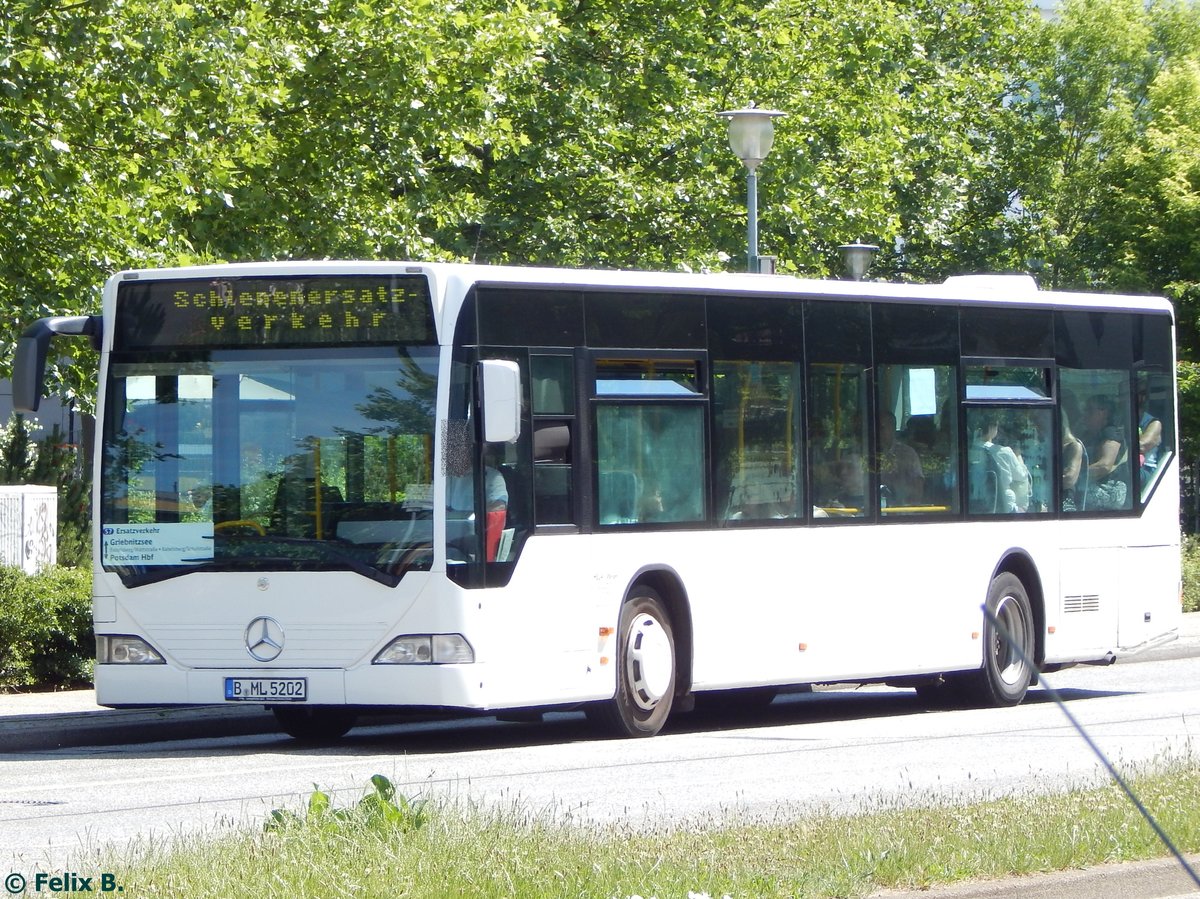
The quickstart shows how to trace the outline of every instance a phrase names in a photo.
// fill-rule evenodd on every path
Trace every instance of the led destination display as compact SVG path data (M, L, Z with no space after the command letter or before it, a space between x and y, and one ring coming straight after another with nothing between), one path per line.
M428 283L423 275L365 276L331 276L128 281L119 286L114 345L119 350L162 348L364 344L428 344L435 341Z

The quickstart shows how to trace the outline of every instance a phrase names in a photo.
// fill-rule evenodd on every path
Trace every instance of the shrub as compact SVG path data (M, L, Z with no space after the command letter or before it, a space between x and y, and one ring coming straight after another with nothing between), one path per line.
M394 784L383 774L375 774L370 779L370 788L355 807L333 808L329 794L317 789L310 795L305 815L301 816L286 809L274 809L263 826L266 832L296 833L304 829L330 834L358 834L373 833L383 838L416 831L423 827L427 821L426 800L412 801L396 792Z
M1183 612L1189 612L1200 611L1200 537L1193 535L1184 535L1182 543L1182 572Z
M87 569L55 567L31 576L14 567L0 567L0 687L62 688L89 685L95 648L91 614L91 572Z

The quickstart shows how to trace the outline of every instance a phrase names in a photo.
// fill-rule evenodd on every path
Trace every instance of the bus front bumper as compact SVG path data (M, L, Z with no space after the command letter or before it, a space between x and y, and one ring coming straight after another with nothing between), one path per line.
M123 707L267 704L351 705L356 706L456 708L479 710L487 709L485 666L479 664L366 666L359 669L200 669L184 670L168 665L97 665L94 673L97 704L117 708Z

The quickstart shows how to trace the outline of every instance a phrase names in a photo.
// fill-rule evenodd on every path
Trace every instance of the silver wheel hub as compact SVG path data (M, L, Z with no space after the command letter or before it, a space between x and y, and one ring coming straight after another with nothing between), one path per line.
M996 619L1011 638L1013 644L1023 651L1030 645L1026 620L1022 614L1019 601L1011 595L1005 595L1000 600L995 613ZM996 628L993 651L999 676L1005 684L1013 685L1019 682L1025 675L1026 664L1011 643Z
M674 664L671 641L661 623L649 614L639 613L630 624L626 656L626 674L634 702L640 708L647 711L652 710L666 695L671 686Z

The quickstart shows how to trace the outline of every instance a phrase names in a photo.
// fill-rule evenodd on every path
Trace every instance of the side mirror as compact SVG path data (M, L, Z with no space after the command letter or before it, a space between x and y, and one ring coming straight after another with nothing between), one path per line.
M102 330L102 320L100 316L89 316L50 317L40 319L28 327L18 339L12 372L13 404L15 411L32 414L38 410L42 396L46 365L51 339L57 334L90 336L94 348L98 349Z
M521 394L520 371L518 364L512 361L491 359L478 362L481 397L483 440L489 443L514 443L520 435L521 417Z

